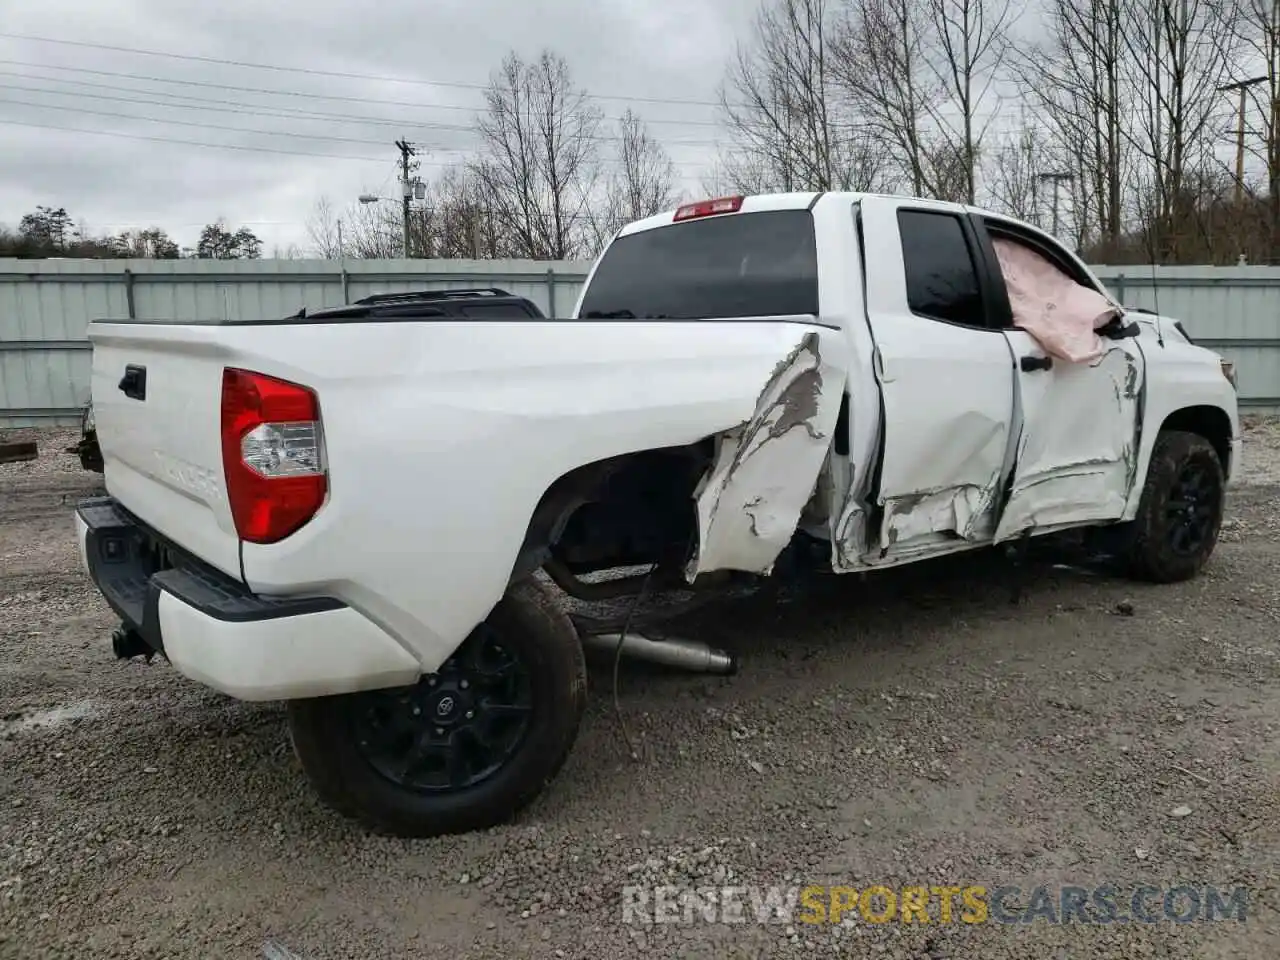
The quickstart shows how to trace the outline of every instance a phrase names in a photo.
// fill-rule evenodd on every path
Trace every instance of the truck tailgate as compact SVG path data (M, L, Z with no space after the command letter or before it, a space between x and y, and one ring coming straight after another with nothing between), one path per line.
M108 492L156 531L231 576L241 579L240 545L225 490L220 434L220 408L222 373L227 352L213 340L211 327L127 323L94 323L88 333L93 344L92 397Z

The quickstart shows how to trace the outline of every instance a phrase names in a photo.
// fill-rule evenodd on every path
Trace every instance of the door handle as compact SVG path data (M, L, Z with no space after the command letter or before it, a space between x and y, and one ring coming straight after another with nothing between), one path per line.
M126 366L124 374L117 387L128 397L141 401L146 401L146 370L145 366L131 364Z
M1032 372L1040 370L1048 370L1052 368L1053 364L1052 358L1048 356L1040 357L1025 355L1020 358L1020 367L1023 372Z

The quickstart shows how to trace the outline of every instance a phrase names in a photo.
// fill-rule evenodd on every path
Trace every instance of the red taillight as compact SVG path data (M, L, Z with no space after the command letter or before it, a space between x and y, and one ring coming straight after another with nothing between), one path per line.
M239 538L256 543L272 543L287 537L311 519L323 504L328 487L321 455L321 427L317 397L309 388L249 371L227 368L223 372L221 407L221 435L224 475L232 514Z
M745 197L739 196L721 198L693 203L679 207L674 215L673 222L712 215L739 212Z

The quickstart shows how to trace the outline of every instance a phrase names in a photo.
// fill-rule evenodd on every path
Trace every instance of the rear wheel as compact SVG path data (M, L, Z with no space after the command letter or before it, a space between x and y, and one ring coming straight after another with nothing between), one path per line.
M293 744L306 774L323 800L339 811L383 832L412 838L481 829L506 821L532 801L558 772L575 740L585 705L586 676L581 644L570 622L545 587L531 580L514 586L438 672L409 687L289 702L288 711Z
M1190 579L1198 574L1215 548L1223 518L1225 499L1225 477L1221 462L1212 444L1197 434L1179 431L1161 432L1156 441L1137 515L1125 531L1123 558L1129 574L1136 579L1165 583Z

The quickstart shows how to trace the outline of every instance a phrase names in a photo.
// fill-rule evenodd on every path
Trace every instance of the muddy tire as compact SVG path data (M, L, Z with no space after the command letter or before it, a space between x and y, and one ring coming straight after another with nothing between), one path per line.
M1159 583L1185 581L1196 576L1210 557L1216 545L1224 512L1225 478L1221 462L1212 444L1197 434L1178 431L1166 431L1157 436L1137 514L1133 522L1125 525L1121 557L1126 573L1134 579Z
M425 837L476 830L506 822L535 799L560 770L577 736L585 705L586 678L582 647L574 628L546 588L532 580L514 585L441 670L411 687L289 702L287 710L294 749L307 776L324 803L377 831L405 837Z

